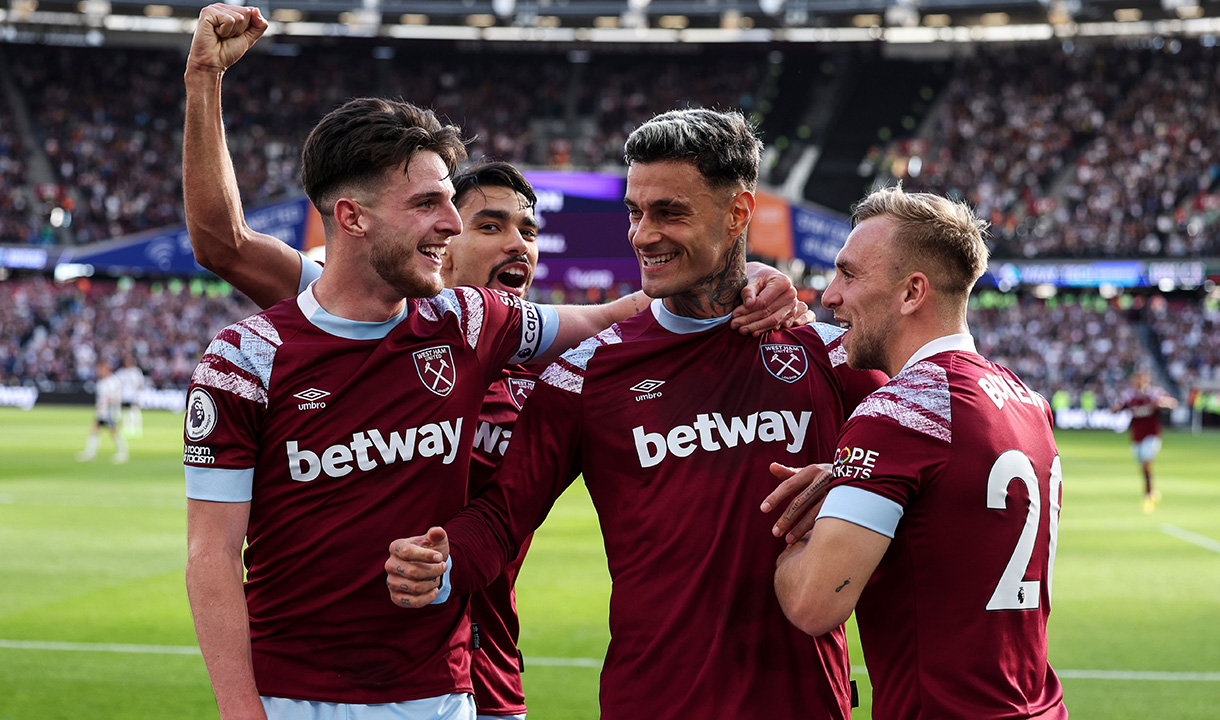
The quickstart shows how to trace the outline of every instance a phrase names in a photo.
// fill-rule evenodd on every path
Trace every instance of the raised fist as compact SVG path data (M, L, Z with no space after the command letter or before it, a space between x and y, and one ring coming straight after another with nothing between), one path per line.
M224 72L242 57L257 41L268 28L268 24L257 8L235 6L216 3L202 9L193 38L187 63L187 71Z

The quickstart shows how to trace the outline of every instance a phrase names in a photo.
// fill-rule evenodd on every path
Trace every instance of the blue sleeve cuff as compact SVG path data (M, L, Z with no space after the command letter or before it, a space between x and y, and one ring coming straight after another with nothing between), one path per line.
M441 604L447 601L451 595L452 589L450 581L450 577L453 564L452 554L446 561L446 570L442 577L442 581L437 598L429 604Z
M554 306L546 305L538 305L542 319L542 335L538 350L535 355L543 353L549 350L556 340L559 328L559 321L558 312Z
M186 481L186 497L191 499L218 502L228 502L235 503L251 501L254 469L232 469L204 468L188 465L184 466Z
M322 272L322 266L315 261L308 258L302 253L298 251L301 261L301 271L298 288L298 294L305 291L309 284L320 277Z
M831 517L847 521L878 533L892 539L904 511L903 506L868 490L847 485L834 488L828 493L817 518Z

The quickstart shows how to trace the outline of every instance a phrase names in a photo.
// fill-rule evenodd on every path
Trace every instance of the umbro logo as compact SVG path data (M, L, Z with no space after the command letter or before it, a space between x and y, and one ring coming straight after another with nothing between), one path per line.
M658 392L659 388L665 384L665 380L646 379L630 387L629 390L640 394L635 397L636 402L661 397L662 393Z
M326 403L319 400L330 395L330 392L311 387L311 388L294 394L293 396L306 402L298 404L298 410L304 410L321 409L326 407Z

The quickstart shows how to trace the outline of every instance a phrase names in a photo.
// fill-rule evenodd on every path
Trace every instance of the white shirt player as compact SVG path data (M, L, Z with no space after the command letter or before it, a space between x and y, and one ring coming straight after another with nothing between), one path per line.
M114 375L120 382L122 389L121 393L122 403L139 405L140 395L145 385L145 378L139 367L134 366L125 366L117 370Z
M121 381L116 374L112 374L97 381L95 391L95 409L97 419L102 422L111 423L117 420L122 401L122 388Z

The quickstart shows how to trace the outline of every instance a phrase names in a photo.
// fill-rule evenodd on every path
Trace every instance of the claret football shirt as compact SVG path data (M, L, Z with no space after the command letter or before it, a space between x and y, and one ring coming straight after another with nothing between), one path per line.
M877 374L849 371L836 326L816 325L749 337L729 329L727 317L707 321L674 316L657 300L643 312L586 341L544 371L520 419L497 478L460 517L446 524L451 538L454 592L462 593L486 584L541 520L559 495L582 470L601 523L613 586L610 604L611 641L601 677L601 710L603 719L719 717L766 720L777 718L847 718L850 713L849 667L842 629L813 639L787 621L773 591L774 562L785 544L770 533L774 519L758 511L759 503L777 484L767 467L774 461L797 466L830 459L836 433L857 402L884 381Z
M469 691L470 641L465 602L456 601L410 612L392 604L385 588L384 564L388 545L393 539L419 534L451 517L465 502L475 421L488 388L509 364L522 362L545 350L555 335L555 312L491 290L467 288L445 291L433 299L409 299L401 314L383 323L354 322L333 316L320 307L310 290L223 330L210 345L191 381L185 426L187 495L196 500L251 503L245 560L254 669L260 694L327 702L384 703Z
M1063 479L1048 403L1009 370L978 355L969 334L941 337L918 351L896 377L862 402L841 431L834 457L835 481L818 516L844 519L893 538L892 542L858 601L856 614L873 693L874 716L888 720L1066 718L1060 682L1047 661L1047 632Z
M1157 436L1161 435L1160 403L1168 394L1164 389L1155 386L1151 386L1142 391L1130 389L1123 394L1121 401L1121 408L1131 412L1130 430L1133 443L1138 443L1151 436Z
M514 585L529 545L527 539L516 559L485 590L469 595L472 633L477 632L477 641L472 639L471 673L477 707L480 714L508 715L525 714L526 708L521 678L522 658L517 648L519 629L515 603ZM489 481L502 458L523 403L533 389L538 373L526 366L509 366L488 389L475 426L469 480L469 493L473 494ZM300 291L321 275L323 266L301 254Z

